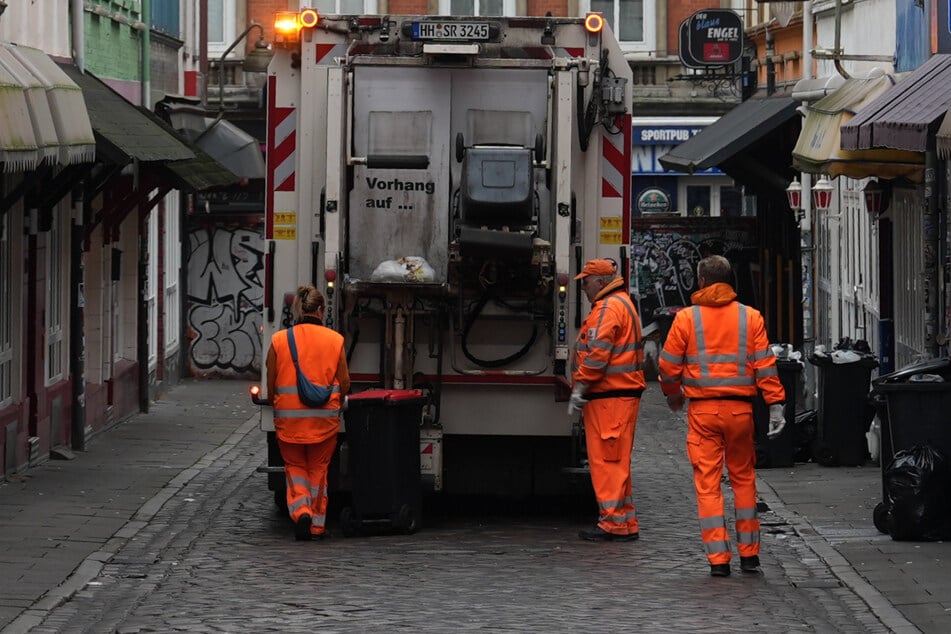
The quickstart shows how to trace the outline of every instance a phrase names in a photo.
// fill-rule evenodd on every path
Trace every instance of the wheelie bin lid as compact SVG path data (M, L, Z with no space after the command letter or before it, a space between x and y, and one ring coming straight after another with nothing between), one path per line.
M910 365L888 374L882 375L873 380L873 385L877 386L895 383L906 383L913 376L919 374L934 374L941 375L947 381L951 372L951 359L944 357L924 361Z
M348 398L350 402L357 400L372 400L395 401L401 401L422 398L422 391L417 389L374 389L363 391L355 394L351 394Z

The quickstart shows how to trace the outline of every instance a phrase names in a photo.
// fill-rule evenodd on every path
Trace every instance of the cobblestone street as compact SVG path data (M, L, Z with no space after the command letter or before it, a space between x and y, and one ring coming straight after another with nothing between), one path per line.
M699 540L689 470L683 450L684 421L661 406L658 398L644 398L635 449L635 495L642 526L639 542L596 544L580 541L575 533L590 520L571 507L448 513L429 505L419 534L344 538L332 525L333 538L320 542L295 543L289 522L276 511L262 475L253 471L264 462L264 439L254 428L182 487L78 593L48 614L34 632L263 631L381 632L402 629L439 632L467 630L518 631L598 631L628 629L645 632L790 632L884 632L889 631L777 513L763 510L763 575L741 575L734 556L734 574L728 579L710 578Z

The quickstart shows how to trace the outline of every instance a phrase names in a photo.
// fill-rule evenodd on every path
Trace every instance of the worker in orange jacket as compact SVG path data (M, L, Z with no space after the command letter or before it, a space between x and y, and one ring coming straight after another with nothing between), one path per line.
M599 509L598 523L593 529L580 531L579 536L587 541L633 541L639 537L639 527L632 495L631 461L640 397L646 386L643 371L643 348L640 319L628 293L623 277L617 275L615 263L606 259L596 259L586 263L578 277L592 307L579 332L571 371L573 386L567 413L582 412L591 480Z
M753 400L758 388L769 408L769 438L778 435L785 423L783 412L785 393L777 372L775 358L769 345L762 316L758 311L736 301L730 263L723 256L710 256L700 261L697 268L699 289L690 296L693 305L677 313L659 357L660 383L672 411L682 410L685 396L689 400L688 414L687 453L693 469L701 533L712 576L724 577L730 574L731 547L724 512L724 503L720 484L725 460L734 496L736 534L742 572L759 572L759 523L756 504Z
M274 423L279 447L285 466L288 510L295 527L295 538L300 541L324 538L327 507L328 468L336 446L341 411L350 387L350 379L342 335L322 325L325 303L324 297L315 287L308 285L299 287L292 304L292 313L297 323L292 327L298 367L310 382L327 390L330 394L325 403L318 406L306 404L298 392L298 378L287 329L276 332L272 337L266 363L268 392L274 408Z

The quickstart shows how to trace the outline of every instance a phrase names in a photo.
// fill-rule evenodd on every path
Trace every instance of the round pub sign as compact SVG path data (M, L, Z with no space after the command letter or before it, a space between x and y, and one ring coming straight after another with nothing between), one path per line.
M636 202L638 211L643 214L670 212L671 208L671 201L670 197L664 190L657 188L649 188L644 190L639 194Z
M687 58L699 64L713 66L734 64L742 55L744 35L742 21L738 14L730 10L709 9L694 13L687 21Z

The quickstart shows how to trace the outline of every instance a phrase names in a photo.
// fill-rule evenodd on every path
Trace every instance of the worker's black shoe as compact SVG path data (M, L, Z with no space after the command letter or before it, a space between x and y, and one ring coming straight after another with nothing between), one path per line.
M728 564L711 564L710 569L710 575L714 577L726 577L730 576L731 572L730 565Z
M311 528L312 519L310 515L304 514L298 518L295 524L295 539L298 541L306 541L311 539L310 526Z
M740 563L741 571L745 573L760 573L760 561L758 555L747 557L740 557Z
M579 537L584 540L589 541L636 541L639 537L639 533L623 534L615 534L605 531L598 526L593 529L584 529L579 532Z

